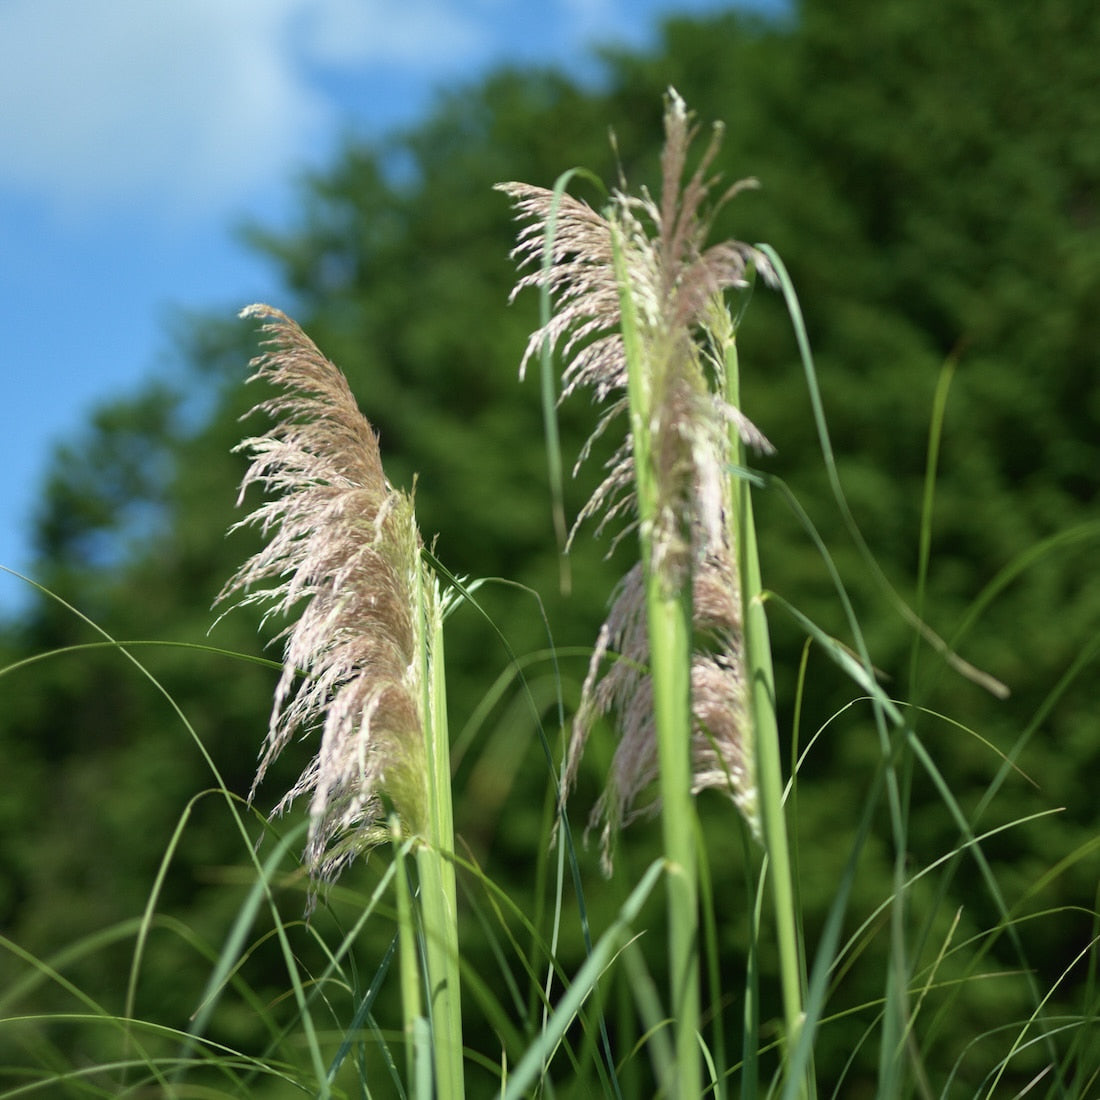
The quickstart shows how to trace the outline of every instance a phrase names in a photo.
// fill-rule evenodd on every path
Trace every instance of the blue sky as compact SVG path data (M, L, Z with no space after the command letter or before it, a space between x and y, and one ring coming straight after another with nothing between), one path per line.
M417 117L429 106L435 89L476 77L497 62L552 62L582 73L595 43L651 43L661 14L712 12L730 5L711 0L176 0L0 0L0 349L4 395L0 432L0 565L25 571L30 567L28 525L52 446L78 433L93 407L172 367L168 319L175 309L235 309L279 294L271 271L237 244L232 228L247 218L278 226L287 219L295 178L306 168L324 165L345 132L374 136ZM27 591L22 583L0 572L0 610L16 609Z

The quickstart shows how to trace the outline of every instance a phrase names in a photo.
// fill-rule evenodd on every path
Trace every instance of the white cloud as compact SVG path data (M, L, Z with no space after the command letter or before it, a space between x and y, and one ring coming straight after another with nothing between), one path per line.
M421 70L454 70L484 50L486 37L467 7L440 0L23 0L3 0L0 17L0 186L45 199L53 209L72 215L140 200L174 212L232 205L267 180L281 177L308 150L321 149L336 120L336 108L309 80L309 69L390 64Z

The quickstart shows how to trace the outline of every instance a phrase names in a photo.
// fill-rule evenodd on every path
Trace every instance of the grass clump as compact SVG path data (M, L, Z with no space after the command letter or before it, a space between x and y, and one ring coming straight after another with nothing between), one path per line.
M602 479L563 543L575 542L589 521L638 549L613 592L568 717L557 649L517 659L503 639L508 665L485 711L514 683L547 759L543 829L530 846L534 907L500 887L456 836L444 638L448 616L459 608L488 616L477 584L455 577L420 537L413 498L386 478L379 439L339 371L290 318L267 305L243 312L263 324L264 350L252 365L269 429L239 445L249 458L239 504L265 493L244 521L262 540L219 597L283 621L277 685L258 770L247 800L235 798L208 756L215 785L183 814L142 917L49 960L4 945L28 967L0 1004L35 1068L8 1066L8 1095L407 1096L806 1097L846 1095L858 1062L872 1064L876 1095L925 1097L967 1095L1089 1096L1100 1070L1088 1042L1096 1017L1094 929L1046 991L1031 972L1017 913L984 850L1027 819L978 826L1015 762L1009 755L979 806L963 807L942 775L927 732L951 721L887 690L837 565L795 495L765 468L774 447L742 407L739 331L757 281L783 296L798 343L828 486L885 605L912 628L914 670L927 643L939 662L1001 696L1001 684L963 661L888 586L850 515L837 472L804 323L786 267L770 246L711 238L717 214L753 180L723 186L714 171L722 130L698 146L699 128L678 93L667 93L659 189L631 192L622 180L598 210L567 193L568 172L551 188L501 183L519 218L517 291L538 289L544 309L520 365L541 364L549 440L555 440L556 394L589 393L602 410L578 465L616 433ZM183 835L212 793L239 832L246 861L217 884L233 900L219 938L176 926L159 912L164 879ZM849 710L866 729L870 767L855 833L838 841L827 869L800 862L799 842L823 824L799 819L801 769ZM820 557L848 632L843 642L766 586L753 504L764 492L785 503ZM141 971L160 935L177 937L210 974L185 1018L164 1022L138 1011ZM604 753L590 824L611 886L598 923L569 822L570 801ZM72 957L133 942L125 1008L114 1011L66 977ZM810 654L824 654L855 695L803 748L798 742ZM964 983L1010 988L1011 1018L975 1026L961 1051L947 1043ZM933 790L951 840L933 858L914 863L909 815L919 784ZM778 699L768 613L780 613L807 641L793 699ZM984 925L942 905L961 868L973 867L992 917ZM1075 1017L1053 1016L1048 1002L1080 967L1089 967L1085 1008ZM528 672L538 662L551 669L550 707L563 732L560 749L551 744ZM76 1002L76 1010L21 1017L16 1006L45 986ZM659 817L660 851L639 862L623 829ZM886 863L889 895L858 904L861 866ZM803 887L828 874L829 906L808 932ZM946 385L939 392L931 437L926 510L930 510ZM871 970L878 986L857 1005L844 1001L851 975ZM288 750L301 739L312 747L303 771L286 779ZM256 815L251 802L275 781L273 822ZM276 966L287 981L275 992L251 978ZM254 817L275 841L265 853L253 849ZM151 678L130 643L102 638ZM1010 973L987 962L1000 940L1012 961ZM741 881L714 862L737 848ZM922 539L920 592L929 562Z

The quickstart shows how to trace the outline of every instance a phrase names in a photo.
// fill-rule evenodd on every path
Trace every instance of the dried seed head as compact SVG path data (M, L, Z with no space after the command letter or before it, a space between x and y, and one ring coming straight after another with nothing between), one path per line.
M420 832L427 806L421 708L421 633L416 616L420 542L410 497L389 485L382 470L377 437L359 410L343 376L292 320L273 308L255 304L241 314L264 319L265 352L253 361L252 379L271 383L277 393L255 406L275 422L265 434L245 440L238 448L252 456L239 499L257 482L270 496L237 526L257 525L267 539L265 547L243 565L217 598L265 607L264 620L275 614L297 616L284 631L284 663L252 795L271 764L298 731L321 731L320 749L274 811L280 814L300 795L311 795L307 862L314 880L332 881L350 860L384 836L383 795L404 819L408 832Z
M742 670L740 596L730 480L736 437L762 452L772 449L763 435L726 397L725 358L735 328L723 297L728 290L746 286L751 267L770 283L775 277L765 255L738 240L706 245L712 219L720 206L754 181L740 181L710 203L715 180L708 176L722 136L717 128L692 174L686 173L687 155L698 131L677 92L670 90L666 107L661 196L613 194L605 216L570 196L519 183L498 185L514 202L522 226L513 255L526 271L513 293L531 285L549 289L556 314L530 337L520 370L547 344L564 359L562 396L587 387L607 408L583 453L631 403L621 303L626 295L634 310L642 362L633 382L645 414L634 428L645 433L657 505L647 533L654 575L672 592L691 586L696 631L707 639L692 660L694 789L717 786L729 790L755 832L758 828L751 733ZM593 816L604 821L605 859L616 828L639 812L634 802L658 775L641 565L621 582L592 657L568 757L566 790L572 782L594 720L612 712L618 717L620 739L608 785ZM637 526L635 442L630 432L607 464L607 474L576 521L601 514L600 530L610 521L625 522L619 536ZM603 661L613 653L617 656L604 672Z

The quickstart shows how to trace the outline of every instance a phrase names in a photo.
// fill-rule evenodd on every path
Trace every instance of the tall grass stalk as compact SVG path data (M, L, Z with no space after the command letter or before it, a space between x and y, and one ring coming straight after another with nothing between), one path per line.
M253 458L240 492L257 482L272 495L242 522L259 526L268 541L232 578L221 594L293 618L285 633L284 663L256 785L298 729L322 728L318 753L275 810L278 814L304 793L312 796L306 858L314 884L331 883L350 862L383 841L408 836L414 840L428 1020L424 1021L408 969L413 956L406 946L401 955L406 1041L431 1034L431 1069L424 1070L423 1050L415 1049L406 1062L417 1094L451 1100L464 1095L453 821L442 629L444 611L436 579L423 555L411 497L393 488L383 474L377 436L359 410L342 374L288 317L266 306L253 306L243 315L263 318L268 339L252 378L273 385L276 393L256 406L275 422L268 432L240 445ZM406 879L398 875L397 902L405 936L412 934Z
M792 1050L800 1044L804 1023L805 975L791 857L783 795L784 790L770 634L766 614L749 478L735 475L733 489L736 504L730 521L736 524L735 543L739 551L745 659L755 743L761 819L772 893L787 1047ZM740 407L739 361L735 326L724 334L727 399L733 407ZM812 1059L807 1059L801 1096L815 1096ZM746 450L740 438L731 432L731 441L739 466L744 468Z
M685 1098L701 1095L698 825L693 795L710 786L727 791L756 835L759 831L753 723L746 680L732 468L731 434L764 452L771 446L721 388L726 369L723 337L733 331L724 294L745 286L750 266L769 274L768 262L759 251L737 241L707 242L714 211L752 180L735 184L710 204L714 179L707 176L721 140L718 127L693 170L687 170L688 153L698 129L677 92L670 90L666 104L660 195L614 193L604 215L564 193L515 183L501 185L528 224L520 232L515 256L533 268L516 287L535 286L556 300L557 312L532 335L523 363L561 347L565 361L563 395L588 386L608 407L593 438L623 411L629 416L626 438L608 464L609 471L577 522L599 512L638 535L640 561L620 583L591 660L569 750L564 787L569 790L592 725L604 715L615 718L620 739L607 784L592 817L602 828L605 869L610 873L617 830L644 809L634 805L655 785L668 879L670 1016L675 1036L674 1093Z
M390 825L393 838L394 885L397 913L399 964L406 1074L408 1082L415 1082L417 1073L417 1054L416 1045L420 1020L424 1019L421 989L421 969L419 963L418 938L406 855L409 844L403 839L400 820L395 814Z
M652 370L639 328L630 273L625 260L620 228L613 227L612 240L615 273L619 286L622 336L626 365L639 529L650 651L653 721L656 734L662 830L666 863L669 933L670 1014L675 1023L675 1096L698 1097L702 1090L699 1043L700 1006L697 821L692 791L693 774L691 752L692 710L691 688L692 608L690 583L677 588L653 566L659 550L652 542L659 528L660 488L655 477L650 426L654 420Z
M464 1096L456 878L454 856L455 851L443 638L443 611L438 585L423 564L424 582L417 588L422 602L419 617L428 635L423 646L424 732L428 778L428 830L416 853L421 891L420 899L424 933L429 1016L431 1025L437 1097L456 1098Z

